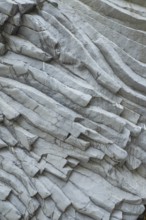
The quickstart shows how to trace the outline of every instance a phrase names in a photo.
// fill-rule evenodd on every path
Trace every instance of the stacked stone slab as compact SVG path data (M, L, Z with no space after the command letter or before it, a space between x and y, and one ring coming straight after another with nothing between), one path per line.
M143 213L146 202L146 8L142 6L143 0L138 5L136 0L129 2L122 0L36 0L0 0L0 220L135 220Z

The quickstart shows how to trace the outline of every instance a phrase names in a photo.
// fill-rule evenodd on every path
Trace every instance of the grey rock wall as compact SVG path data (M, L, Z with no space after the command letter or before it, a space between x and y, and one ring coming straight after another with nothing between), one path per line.
M144 204L146 204L146 8L142 6L144 2L134 0L130 3L122 0L10 0L0 0L0 220L136 220L144 211Z

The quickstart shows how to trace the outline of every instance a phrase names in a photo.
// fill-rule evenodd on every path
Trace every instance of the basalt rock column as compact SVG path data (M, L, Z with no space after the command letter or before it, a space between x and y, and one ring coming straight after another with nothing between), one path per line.
M0 138L0 220L136 220L145 211L146 197L146 9L140 0L138 5L136 0L129 2L122 0L52 0L48 1L22 0L0 0L0 7Z

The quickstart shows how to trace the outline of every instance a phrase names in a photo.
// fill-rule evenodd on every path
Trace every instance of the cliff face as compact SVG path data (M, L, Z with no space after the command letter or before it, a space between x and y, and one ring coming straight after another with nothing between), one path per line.
M142 6L144 1L139 1L139 6L134 0L130 3L123 0L52 0L48 1L18 0L0 0L0 7L0 138L0 220L136 220L144 211L144 204L146 204L146 8Z

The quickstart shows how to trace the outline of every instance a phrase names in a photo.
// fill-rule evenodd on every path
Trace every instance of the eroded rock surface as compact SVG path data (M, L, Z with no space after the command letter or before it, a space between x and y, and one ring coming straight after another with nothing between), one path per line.
M144 204L146 204L146 9L143 5L143 1L132 0L132 3L122 0L39 0L0 0L0 7L0 132L0 220L136 220L144 211Z

